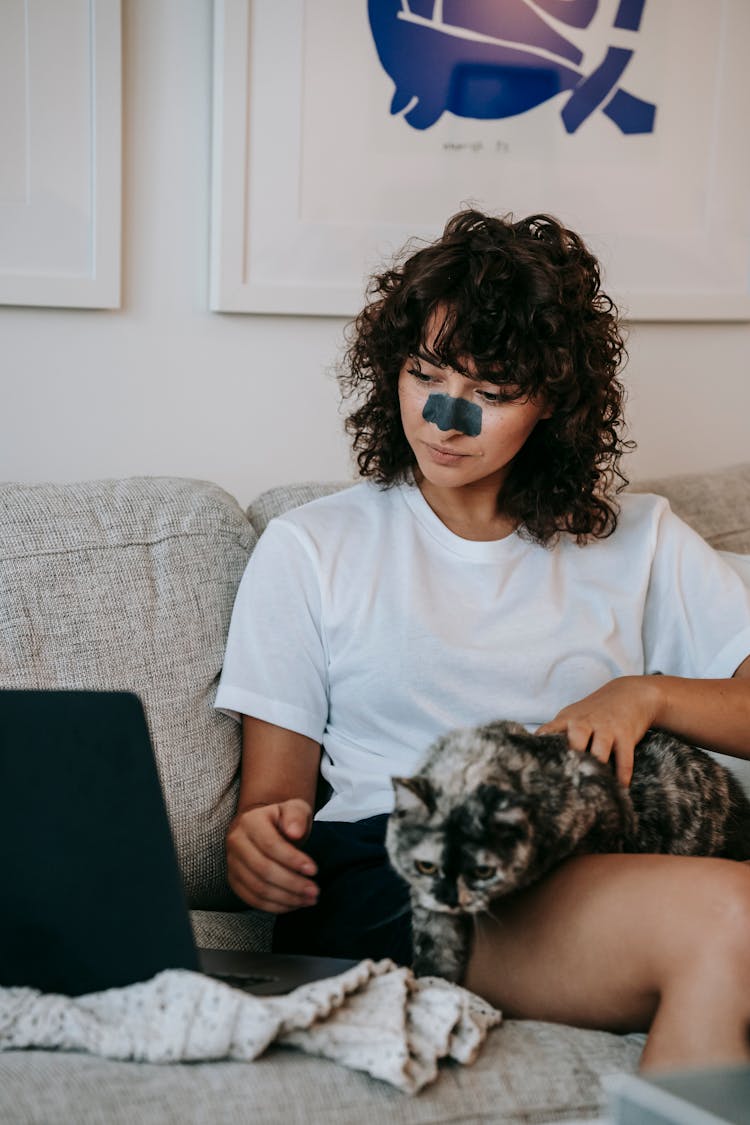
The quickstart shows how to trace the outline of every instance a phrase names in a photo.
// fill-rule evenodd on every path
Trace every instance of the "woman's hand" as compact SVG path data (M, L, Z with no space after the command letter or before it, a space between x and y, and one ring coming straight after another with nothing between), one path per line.
M614 752L618 783L627 787L632 779L634 751L636 745L655 721L659 703L658 678L650 676L627 676L615 679L581 700L564 708L550 721L539 727L536 734L566 733L571 748L581 752L588 751L601 762L607 762Z
M303 842L309 833L312 823L312 810L308 802L300 798L291 798L280 802L251 808L237 814L230 826L226 840L229 884L233 891L249 905L268 912L279 914L316 903L319 889L312 878L318 870L310 857L293 844Z

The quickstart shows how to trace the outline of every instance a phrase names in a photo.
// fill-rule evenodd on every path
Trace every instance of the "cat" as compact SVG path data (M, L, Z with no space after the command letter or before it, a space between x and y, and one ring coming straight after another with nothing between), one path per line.
M666 733L650 730L636 747L631 787L619 786L611 763L603 764L590 754L570 750L566 735L534 735L518 723L498 721L452 732L432 744L421 768L412 778L394 777L395 806L387 825L386 844L390 864L410 886L415 973L461 981L467 963L473 915L488 912L494 901L535 881L573 853L636 852L750 858L750 803L733 775L702 750L687 745Z

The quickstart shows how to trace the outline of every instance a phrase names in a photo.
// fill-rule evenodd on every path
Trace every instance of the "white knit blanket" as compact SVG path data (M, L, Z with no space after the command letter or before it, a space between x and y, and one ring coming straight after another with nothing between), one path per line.
M439 1060L447 1057L465 1065L474 1062L490 1028L500 1023L501 1014L466 989L434 977L419 978L389 961L363 961L340 975L308 983L283 996L257 998L204 975L182 970L166 970L147 982L72 998L25 988L0 988L0 1049L36 1047L84 1051L114 1059L162 1063L222 1059L253 1060L272 1043L292 1046L368 1073L412 1094L437 1078Z

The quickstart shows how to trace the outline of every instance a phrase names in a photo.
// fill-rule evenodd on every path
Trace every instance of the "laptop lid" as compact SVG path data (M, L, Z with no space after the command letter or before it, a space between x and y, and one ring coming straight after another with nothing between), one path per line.
M0 985L27 985L46 991L75 995L145 980L167 967L197 970L199 965L169 825L142 705L136 695L127 693L74 691L0 691L0 900L4 922L0 927Z

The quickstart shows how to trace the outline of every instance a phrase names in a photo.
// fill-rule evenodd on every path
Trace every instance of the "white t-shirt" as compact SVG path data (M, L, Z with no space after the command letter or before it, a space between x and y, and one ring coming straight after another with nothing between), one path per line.
M321 770L334 792L317 819L351 821L392 810L391 776L413 774L432 740L451 729L501 718L517 720L532 729L617 676L658 672L690 677L729 677L750 652L750 593L737 574L657 496L625 494L616 533L580 547L567 535L547 549L513 534L499 541L475 542L459 538L441 522L413 483L384 489L368 481L294 510L270 522L250 559L237 594L216 706L232 714L245 713L310 737L323 745Z

